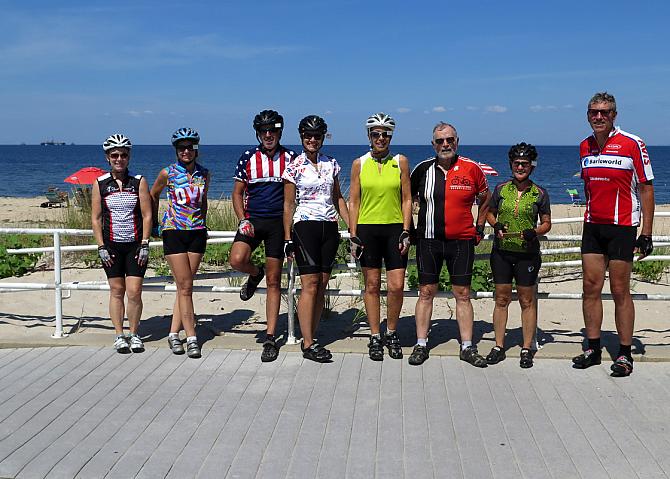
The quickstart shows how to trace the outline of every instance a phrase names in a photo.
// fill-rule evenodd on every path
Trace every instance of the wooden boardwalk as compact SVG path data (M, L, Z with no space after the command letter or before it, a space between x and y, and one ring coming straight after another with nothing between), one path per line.
M405 360L376 363L359 354L336 354L333 363L322 365L303 360L298 353L282 353L275 363L261 364L258 351L206 349L201 361L174 356L166 349L149 349L144 354L116 355L110 348L66 347L0 350L0 477L5 478L160 478L284 478L405 478L662 478L670 475L670 363L638 363L632 377L619 379L609 377L609 363L583 371L571 370L569 361L537 359L533 369L521 370L516 357L484 370L478 370L452 357L432 357L421 367L411 367Z

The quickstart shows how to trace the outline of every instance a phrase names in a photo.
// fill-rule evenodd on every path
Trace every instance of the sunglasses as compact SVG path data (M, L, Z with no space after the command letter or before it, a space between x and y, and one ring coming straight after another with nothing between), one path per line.
M323 134L317 133L308 133L306 132L301 135L303 140L314 139L314 140L319 141L323 140L324 136Z
M259 129L258 132L261 135L263 135L267 133L272 134L276 134L280 131L282 131L278 128L262 128L264 129Z
M615 110L609 109L592 109L588 108L587 112L590 117L596 117L600 115L604 117L608 117Z
M513 161L512 163L512 167L515 168L520 168L527 169L531 167L531 163L530 162L522 161Z
M127 153L112 153L108 156L112 159L116 159L115 160L120 158L123 159L127 159L129 158L129 154Z
M197 150L197 146L195 145L177 145L176 148L177 152L181 153L186 151L188 150L193 151Z
M373 139L377 139L381 138L383 139L387 139L392 137L393 133L389 131L371 131L369 136Z
M446 142L451 145L455 144L457 140L455 137L450 137L446 138L437 138L432 141L437 145L442 145Z

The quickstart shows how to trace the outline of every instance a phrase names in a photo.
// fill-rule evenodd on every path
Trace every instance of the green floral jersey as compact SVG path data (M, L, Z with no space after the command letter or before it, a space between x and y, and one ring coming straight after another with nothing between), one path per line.
M496 186L491 199L490 208L497 211L497 221L505 225L508 233L519 233L506 235L503 239L496 239L494 245L498 249L506 251L532 253L539 252L539 243L537 239L529 244L521 237L521 232L526 229L533 228L537 225L538 219L541 215L551 214L549 196L546 190L533 183L520 194L513 181L509 180Z

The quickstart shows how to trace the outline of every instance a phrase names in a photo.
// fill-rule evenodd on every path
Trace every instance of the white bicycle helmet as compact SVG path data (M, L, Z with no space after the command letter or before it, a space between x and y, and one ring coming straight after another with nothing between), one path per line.
M131 149L132 145L130 139L125 136L126 135L116 133L110 136L105 140L102 146L104 151L106 152L112 149L119 148L124 148Z
M394 119L390 116L382 112L371 115L366 122L366 129L369 135L370 130L376 127L383 127L387 128L391 131L394 131L396 125Z

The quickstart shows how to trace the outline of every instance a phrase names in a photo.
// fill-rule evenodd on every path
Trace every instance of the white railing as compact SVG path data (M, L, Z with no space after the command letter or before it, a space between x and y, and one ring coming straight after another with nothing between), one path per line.
M54 283L22 283L0 282L0 292L39 290L54 290L55 320L56 324L53 338L61 338L67 336L63 331L62 305L63 291L79 290L98 291L110 290L107 282L62 282L61 259L62 252L79 251L95 251L98 245L61 246L61 235L76 236L92 236L91 230L41 228L0 228L0 234L20 234L53 235L53 247L8 249L8 253L15 254L54 253ZM288 296L288 332L287 343L295 344L295 295L301 290L295 287L295 279L296 273L293 262L289 261L287 270L288 274L288 287L281 290ZM162 285L154 282L171 280L171 277L145 278L143 291L156 292L167 292L176 291L176 286L172 284ZM239 293L241 287L233 286L216 286L194 285L193 290L197 292L222 293ZM236 232L232 231L209 231L207 243L232 243ZM581 299L582 293L547 293L537 292L537 299ZM550 235L540 237L541 240L551 242L581 242L581 235ZM363 295L363 289L328 289L327 293L332 296L358 297ZM656 294L633 294L634 300L651 300L666 301L670 300L670 295ZM197 274L195 279L210 279L214 277L232 277L247 276L237 272ZM565 267L582 265L580 260L549 262L543 263L543 267ZM579 253L579 248L542 249L542 254ZM670 254L645 257L642 261L670 261ZM670 244L670 236L653 236L658 247ZM493 292L473 292L471 296L475 299L494 298ZM576 222L582 222L583 218L564 218L552 220L553 224ZM355 262L344 265L336 265L338 269L357 269ZM404 291L404 297L418 297L418 290ZM437 297L453 298L452 292L438 292ZM153 241L149 247L162 247L162 241ZM349 233L341 230L341 238L349 238ZM477 254L477 259L488 258L489 254ZM603 299L612 300L611 294L602 294ZM670 216L670 213L659 212L654 216ZM262 294L266 293L266 288L258 288L258 293ZM487 234L485 240L493 240L493 234Z

